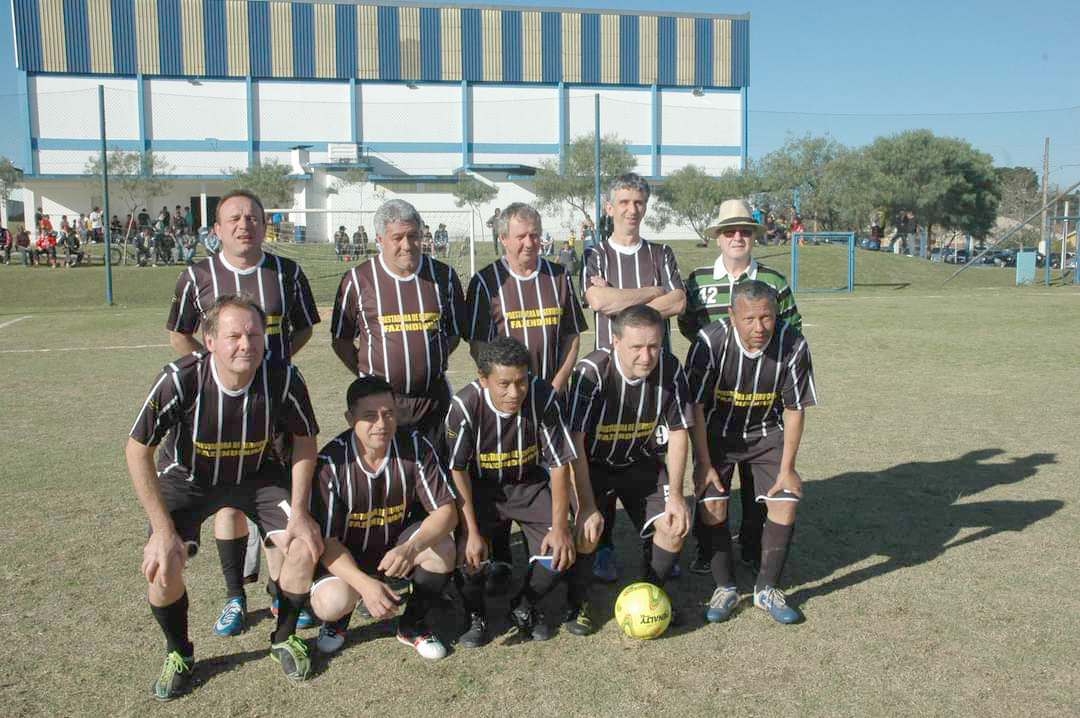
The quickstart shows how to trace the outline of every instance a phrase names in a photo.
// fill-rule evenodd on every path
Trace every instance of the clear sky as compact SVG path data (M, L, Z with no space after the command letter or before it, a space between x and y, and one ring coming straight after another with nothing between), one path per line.
M781 145L788 135L826 134L851 147L909 128L927 128L941 135L959 137L991 155L999 166L1026 165L1041 172L1044 137L1051 137L1051 182L1064 185L1080 180L1080 13L1075 0L1046 0L1033 4L987 0L971 3L935 1L822 3L776 0L766 2L679 0L591 0L580 7L615 10L750 13L751 48L748 133L750 158L758 158ZM0 95L5 101L0 116L0 154L17 158L27 131L20 126L10 10L0 14L0 58ZM569 7L573 3L512 0L504 3L469 0L468 4Z

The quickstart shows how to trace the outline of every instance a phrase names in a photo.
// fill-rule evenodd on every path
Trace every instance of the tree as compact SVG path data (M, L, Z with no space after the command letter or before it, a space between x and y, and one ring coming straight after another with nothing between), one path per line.
M483 225L483 218L480 212L480 207L493 201L499 192L499 188L481 181L474 176L462 172L458 177L458 182L452 190L456 205L460 207L469 206Z
M10 197L12 191L21 185L23 173L6 157L0 157L0 199L6 202Z
M152 207L154 199L165 195L171 190L173 183L167 176L173 172L173 166L161 157L148 150L144 152L127 152L117 148L107 153L107 167L112 187L118 189L127 212L132 216L136 216L140 207ZM102 171L100 154L96 154L87 162L84 172L90 175L100 175ZM132 229L129 223L123 243L123 257L121 261L126 263L128 246ZM104 217L104 225L108 227L110 218Z
M558 160L542 160L535 176L534 192L541 209L561 209L564 204L579 211L586 219L591 218L595 199L595 135L591 134L575 138L566 149L565 164L561 172ZM601 138L601 188L605 187L617 176L633 171L636 165L636 160L629 150L626 142L613 135Z
M868 190L875 177L874 167L865 148L854 149L839 147L836 154L824 167L821 174L821 182L817 195L824 229L857 231L869 224L872 213L880 209L874 205L874 199Z
M709 176L702 168L692 165L687 165L669 175L657 189L645 223L657 231L661 231L672 222L691 227L698 237L705 240L704 231L716 217L721 203L724 199L745 197L754 192L757 181L751 172L729 170L719 177Z
M762 158L758 166L763 190L768 196L769 204L774 207L792 207L794 190L799 192L799 213L802 218L816 220L829 227L831 218L822 196L825 167L842 151L842 146L829 136L813 136L808 134L799 138L789 138L783 146Z
M258 196L266 208L291 207L293 203L293 180L289 177L292 167L275 159L265 161L258 161L252 166L245 169L231 168L224 173L233 176L233 184L236 188L248 190Z
M968 233L978 238L985 237L993 226L1001 196L1000 181L994 171L991 156L976 150L963 140L938 137L928 130L912 130L888 137L878 137L866 150L872 166L873 178L869 189L874 205L886 208L888 218L896 219L901 212L912 211L917 222L928 227L937 225L944 229Z

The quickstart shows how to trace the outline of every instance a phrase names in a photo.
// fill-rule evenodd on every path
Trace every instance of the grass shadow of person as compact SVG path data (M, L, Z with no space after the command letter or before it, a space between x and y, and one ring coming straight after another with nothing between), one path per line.
M1007 531L1020 532L1064 507L1063 500L1005 500L971 501L966 499L997 486L1016 483L1033 476L1041 465L1056 463L1054 454L1038 453L996 462L989 461L1004 454L1002 449L973 450L953 460L905 462L881 471L845 473L805 484L791 554L785 574L785 584L801 587L787 595L790 603L797 605L896 570L933 561L946 551ZM886 560L844 572L848 568L884 555ZM966 529L978 529L960 537Z

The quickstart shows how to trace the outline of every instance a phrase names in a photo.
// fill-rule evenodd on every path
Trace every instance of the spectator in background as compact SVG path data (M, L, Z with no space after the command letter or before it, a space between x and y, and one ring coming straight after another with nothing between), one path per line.
M99 207L95 206L89 214L90 231L94 242L102 242L104 238L104 219L103 214Z
M366 256L368 251L368 236L363 226L359 225L356 231L352 236L352 243L356 246L358 255L361 256Z
M175 232L181 232L185 227L185 221L180 205L176 205L172 218L172 226Z
M136 260L137 266L146 266L150 261L152 254L152 249L154 242L150 227L142 227L139 232L135 237Z
M345 225L341 225L334 236L334 243L335 253L338 261L343 261L347 253L348 236Z
M56 248L57 242L56 232L50 229L39 237L38 242L38 247L39 265L43 254L47 257L50 268L56 268L58 265L57 252Z
M188 206L184 206L184 221L186 227L193 235L197 229L195 225L195 219L193 211Z
M61 216L60 231L63 233L65 233L72 229L72 225L69 222L66 214Z
M123 227L117 215L114 214L110 222L110 232L113 237L114 241L118 241L123 232Z
M572 285L578 269L578 258L574 250L568 242L564 242L562 247L558 255L558 262L564 269L571 280Z
M10 264L11 256L14 243L14 239L11 233L4 227L0 227L0 249L3 253L3 264Z
M144 206L137 216L137 225L141 228L145 227L149 227L151 223L151 219L148 213L146 208Z
M792 236L805 232L805 227L800 216L797 213L794 217L790 230ZM805 240L800 236L799 241L800 245L805 244Z
M84 256L78 236L74 230L69 228L67 232L62 235L62 240L66 253L65 266L69 268L77 265L83 262Z
M24 227L15 235L15 245L22 255L23 265L29 267L32 263L30 235L28 230Z
M498 225L501 212L500 208L495 208L493 215L486 223L487 227L491 228L493 245L494 246L495 256L498 257L500 247L498 239Z
M435 256L448 256L449 252L449 238L445 223L440 223L434 234L434 252Z
M50 220L49 215L41 214L39 210L39 218L38 225L39 237L44 234L53 231L53 227Z

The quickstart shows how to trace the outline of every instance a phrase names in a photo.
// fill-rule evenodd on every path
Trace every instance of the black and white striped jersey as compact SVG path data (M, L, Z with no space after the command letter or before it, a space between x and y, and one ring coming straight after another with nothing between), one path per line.
M224 483L237 483L258 473L267 461L277 461L271 441L276 434L316 436L318 428L305 383L299 371L289 364L265 359L246 388L231 391L220 384L210 353L192 353L170 363L159 374L130 431L130 436L143 445L154 446L162 442L157 461L158 477L184 479L206 487Z
M319 455L313 497L313 515L320 524L325 538L336 537L354 556L382 554L394 546L405 527L410 507L417 501L429 513L455 500L433 446L416 431L399 432L390 444L383 460L377 467L364 464L354 431L350 428L323 447Z
M686 377L677 359L669 352L661 352L657 367L645 378L633 380L625 377L613 348L598 349L579 360L572 375L569 393L570 431L585 433L585 449L591 462L608 464L613 467L623 467L645 458L656 457L665 450L669 431L689 428L693 423Z
M468 384L453 397L446 421L446 435L451 469L471 472L473 480L498 484L543 481L548 479L544 466L563 466L577 457L555 393L548 383L532 377L527 397L520 410L512 415L496 409L486 391L477 380Z
M801 409L816 405L817 401L810 351L803 335L787 323L778 322L771 340L762 350L751 352L744 348L729 318L708 325L699 331L689 351L687 362L688 379L694 393L694 402L703 404L709 435L747 438L762 437L783 429L783 409Z
M266 315L266 352L269 357L288 362L291 358L291 334L317 324L320 319L308 281L298 264L288 259L264 252L262 263L248 269L239 269L230 265L221 254L217 253L186 268L179 276L167 323L168 330L192 335L199 327L208 309L220 295L245 293L258 303Z
M415 273L407 277L399 277L387 269L380 255L346 272L341 280L333 312L331 334L333 338L358 339L357 359L360 375L374 375L384 378L400 393L413 396L425 396L447 369L450 338L462 336L463 295L460 282L455 271L447 265L427 256L422 257Z

